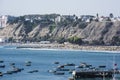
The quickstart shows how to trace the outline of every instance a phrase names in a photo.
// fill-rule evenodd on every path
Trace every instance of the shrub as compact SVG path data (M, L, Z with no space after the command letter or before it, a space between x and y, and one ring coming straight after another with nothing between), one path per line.
M70 43L77 44L81 45L83 41L81 40L83 39L76 37L78 36L75 36L68 39L68 40Z

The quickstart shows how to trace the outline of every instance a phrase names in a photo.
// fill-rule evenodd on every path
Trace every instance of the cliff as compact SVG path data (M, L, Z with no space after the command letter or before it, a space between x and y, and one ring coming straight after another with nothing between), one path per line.
M25 19L21 21L17 19L18 21L15 22L16 18L13 23L12 21L7 23L7 27L0 29L0 36L2 36L6 37L9 41L10 42L24 42L28 41L33 42L37 42L45 40L54 41L70 41L68 40L72 37L76 37L81 39L82 41L82 45L120 45L120 22L118 21L113 22L111 21L104 21L100 22L98 21L84 22L79 19L74 20L70 19L67 19L67 18L58 22L55 21L55 17L53 20L34 20L33 21L29 20L25 20ZM26 17L25 15L24 18Z

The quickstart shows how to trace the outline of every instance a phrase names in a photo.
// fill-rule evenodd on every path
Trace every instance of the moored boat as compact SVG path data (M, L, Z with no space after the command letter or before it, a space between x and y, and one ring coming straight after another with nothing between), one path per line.
M66 73L62 72L55 72L54 75L64 75Z
M0 68L5 68L5 65L0 65Z
M0 72L0 76L3 76L3 74L4 73Z

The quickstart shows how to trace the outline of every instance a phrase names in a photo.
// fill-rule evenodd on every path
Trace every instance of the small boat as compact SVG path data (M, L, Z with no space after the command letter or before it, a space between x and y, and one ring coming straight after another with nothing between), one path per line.
M100 65L99 68L106 68L106 66L104 65Z
M69 63L67 64L63 65L65 66L75 66L75 64L73 63Z
M31 61L26 61L25 64L25 66L31 66L32 61L31 63Z
M27 61L24 63L33 63L31 61Z
M0 63L3 63L5 61L1 60L0 59Z
M25 69L21 68L14 68L11 70L6 72L5 74L11 74L15 73L20 72Z
M54 62L54 64L59 64L59 62Z
M13 71L8 71L4 74L13 74Z
M82 66L86 66L88 64L84 62L81 62L80 65Z
M0 76L3 76L3 74L4 73L0 72Z
M24 64L27 66L31 66L31 64L29 63Z
M55 72L54 75L64 75L66 73L62 72Z
M56 68L64 68L64 65L61 65Z
M48 72L53 73L57 72L54 70L48 70Z
M31 70L33 71L28 71L28 73L31 73L38 72L38 70Z
M93 66L91 65L86 63L82 63L79 65L85 68L89 68Z
M16 64L14 63L10 63L11 66L14 66Z
M22 68L15 68L14 67L13 72L20 72L25 69Z
M0 65L0 68L5 68L5 65Z
M75 66L75 68L85 68L82 66Z
M69 71L71 69L60 68L56 68L56 71Z

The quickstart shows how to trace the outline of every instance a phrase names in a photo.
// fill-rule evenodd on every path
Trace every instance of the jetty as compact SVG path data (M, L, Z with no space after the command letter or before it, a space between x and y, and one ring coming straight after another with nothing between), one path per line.
M82 78L101 78L105 77L108 78L112 78L114 74L120 74L120 70L115 70L117 71L111 70L105 70L101 71L103 70L97 71L92 71L86 70L88 71L73 71L72 74L74 80L76 80Z

